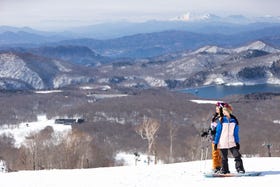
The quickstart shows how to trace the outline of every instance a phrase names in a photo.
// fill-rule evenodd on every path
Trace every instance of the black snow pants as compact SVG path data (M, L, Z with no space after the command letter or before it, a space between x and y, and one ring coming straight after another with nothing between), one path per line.
M229 150L234 158L235 163L235 167L238 173L240 171L244 171L243 161L242 161L240 152L239 151L236 147L231 147L233 148L225 149L220 149L220 150L222 157L222 168L223 172L228 173L230 173L229 169L228 160L228 150Z

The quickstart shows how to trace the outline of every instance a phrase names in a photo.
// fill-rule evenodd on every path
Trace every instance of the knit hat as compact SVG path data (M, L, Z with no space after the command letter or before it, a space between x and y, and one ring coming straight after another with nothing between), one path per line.
M225 110L229 112L229 114L231 114L233 109L231 105L227 103L224 103L223 108Z
M221 101L218 101L215 106L221 108L223 107L225 103Z

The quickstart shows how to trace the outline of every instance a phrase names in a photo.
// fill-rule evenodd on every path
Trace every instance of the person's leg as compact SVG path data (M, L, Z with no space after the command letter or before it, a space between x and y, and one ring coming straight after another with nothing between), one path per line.
M242 159L241 160L241 155L239 151L236 147L234 147L230 149L231 152L235 160L235 167L237 172L240 173L245 173L245 172Z
M214 172L216 172L220 170L222 165L222 161L220 153L220 150L217 149L217 150L214 149L214 145L216 144L212 143L212 168Z
M220 149L220 150L222 157L222 166L221 173L225 173L223 174L227 173L230 173L228 163L228 149Z

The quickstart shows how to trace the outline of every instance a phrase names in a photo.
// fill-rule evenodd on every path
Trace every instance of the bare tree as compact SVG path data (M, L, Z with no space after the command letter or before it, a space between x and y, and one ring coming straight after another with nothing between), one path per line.
M70 153L68 158L71 164L72 163L73 164L72 168L87 168L89 167L89 163L88 163L91 156L90 152L91 150L90 144L93 139L93 137L88 134L87 133L76 130L73 130L69 136L68 136L66 144L66 149L68 153Z
M169 163L171 162L172 164L173 160L173 147L174 137L175 137L178 130L178 127L170 123L168 124L169 134L170 145L169 148L169 160L168 158Z
M26 136L26 143L28 148L29 148L30 160L32 164L32 169L34 170L38 169L38 151L39 147L38 142L39 144L38 135L39 134L32 133L34 134L30 134L27 138Z
M137 135L138 134L144 139L148 141L148 153L147 151L148 157L148 164L150 164L150 158L152 151L153 148L155 144L155 140L156 136L155 136L158 130L159 130L160 124L157 120L149 118L144 117L143 123L137 126L136 131ZM155 150L154 151L155 153Z

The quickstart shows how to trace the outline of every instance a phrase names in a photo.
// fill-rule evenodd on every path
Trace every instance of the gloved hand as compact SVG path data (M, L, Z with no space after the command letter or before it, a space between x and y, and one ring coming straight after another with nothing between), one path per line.
M214 145L214 150L217 150L217 144Z
M208 136L208 132L206 131L202 131L200 135L202 136L200 137L203 137Z
M238 143L236 143L236 149L240 150L240 144Z

